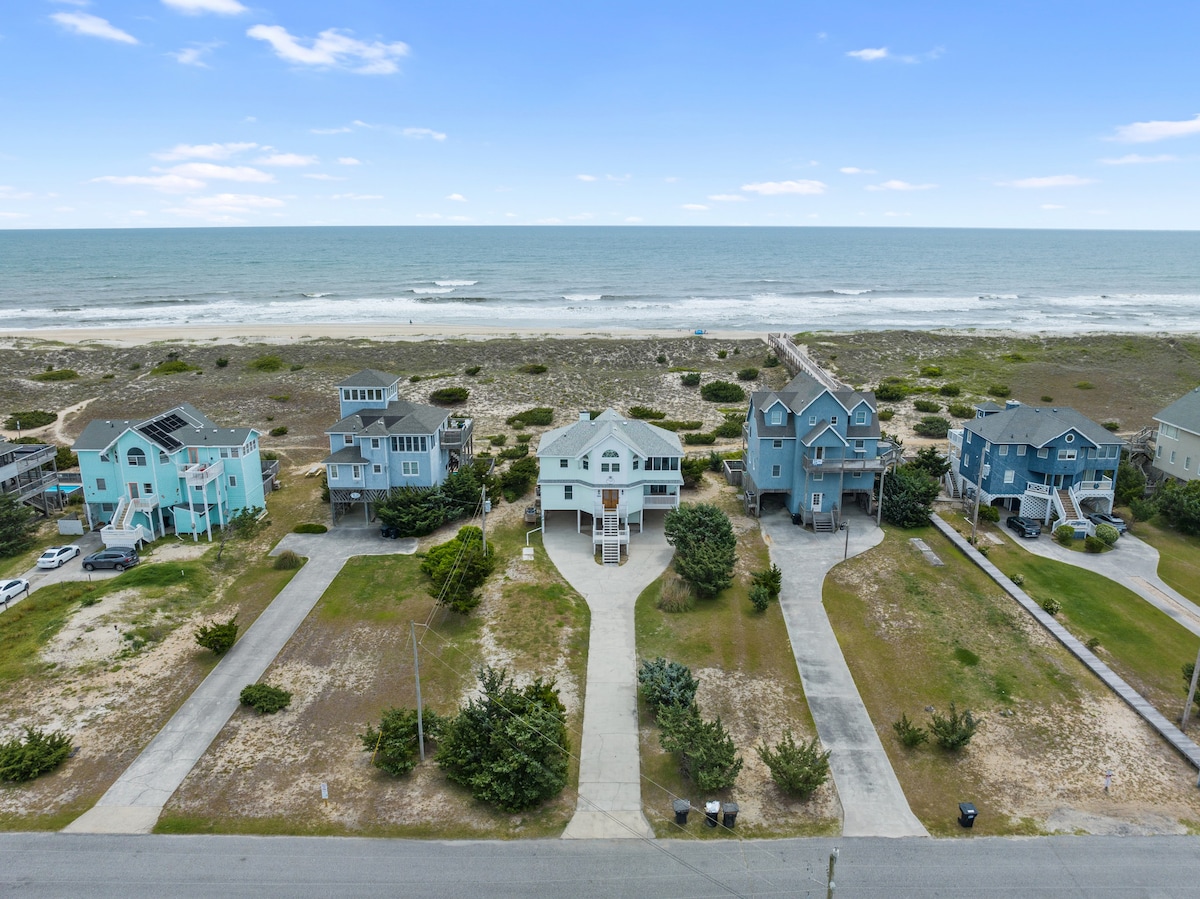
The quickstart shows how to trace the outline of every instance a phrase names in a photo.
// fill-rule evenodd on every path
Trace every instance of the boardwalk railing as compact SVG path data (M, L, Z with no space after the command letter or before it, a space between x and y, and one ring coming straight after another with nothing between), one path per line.
M785 333L770 333L768 337L768 344L773 353L785 364L793 375L803 372L818 381L823 386L832 391L838 390L845 386L824 370L793 343L789 335Z

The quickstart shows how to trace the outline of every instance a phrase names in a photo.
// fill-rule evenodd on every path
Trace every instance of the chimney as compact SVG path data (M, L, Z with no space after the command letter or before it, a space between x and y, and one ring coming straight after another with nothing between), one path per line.
M589 411L584 410L579 412L579 421L591 421L591 416Z
M1005 411L1010 410L1021 406L1020 402L1014 399L1008 399L1005 403Z

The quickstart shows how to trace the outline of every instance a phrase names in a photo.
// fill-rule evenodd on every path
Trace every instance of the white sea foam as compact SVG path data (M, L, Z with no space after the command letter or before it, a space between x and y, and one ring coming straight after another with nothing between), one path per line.
M478 281L470 280L438 280L433 283L439 287L456 287L473 286L479 283Z
M598 301L602 299L603 294L567 294L562 295L562 299L572 302L583 302Z
M326 297L332 295L332 293L326 292L315 292L313 293L303 293L302 296L306 298L314 299Z
M436 287L432 288L426 287L416 287L410 289L413 294L430 295L452 294L455 288L451 287Z

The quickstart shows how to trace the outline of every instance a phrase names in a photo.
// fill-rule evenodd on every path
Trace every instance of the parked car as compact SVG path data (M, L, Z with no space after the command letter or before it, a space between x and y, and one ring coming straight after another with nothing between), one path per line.
M47 548L37 561L37 567L41 569L54 569L60 567L70 560L80 555L81 549L76 545L68 545Z
M1041 527L1039 523L1032 519L1020 516L1009 516L1006 521L1007 527L1015 532L1022 537L1039 537L1041 533Z
M140 561L136 549L130 548L111 547L89 555L83 559L83 568L88 571L99 569L113 569L119 572L135 565Z
M0 586L0 599L3 603L6 609L9 602L23 593L28 593L29 589L29 582L21 578L6 580Z
M1117 529L1118 533L1123 536L1128 532L1128 526L1124 520L1108 513L1092 513L1087 516L1090 521L1094 524L1107 524Z

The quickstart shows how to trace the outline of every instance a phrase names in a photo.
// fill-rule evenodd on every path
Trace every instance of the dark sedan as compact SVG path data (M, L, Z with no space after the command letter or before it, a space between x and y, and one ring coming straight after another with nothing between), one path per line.
M1022 537L1030 537L1035 538L1040 536L1041 532L1041 525L1035 520L1020 516L1009 516L1006 521L1007 527Z
M139 563L139 557L136 549L113 547L86 556L82 561L82 565L85 570L90 571L97 569L113 569L120 572Z

